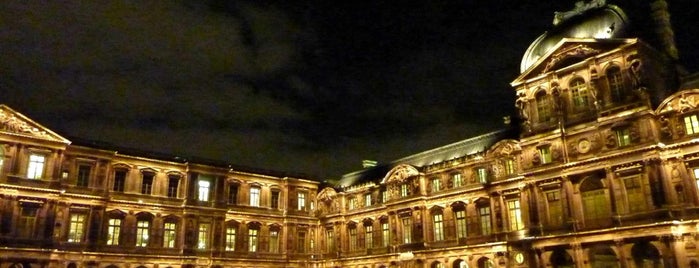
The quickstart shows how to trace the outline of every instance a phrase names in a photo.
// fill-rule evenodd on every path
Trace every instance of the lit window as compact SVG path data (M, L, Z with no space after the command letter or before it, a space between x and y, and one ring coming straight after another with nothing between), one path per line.
M489 235L491 232L491 224L490 211L490 207L484 206L485 207L480 207L478 208L479 214L481 233L483 235Z
M349 250L352 251L356 250L357 248L357 228L355 227L350 227L349 232Z
M86 214L72 214L70 219L70 223L68 237L68 242L78 243L83 240L85 224L86 220Z
M208 223L201 223L200 225L199 223L198 239L197 248L200 249L207 249L209 246L209 242L210 224Z
M515 163L514 159L506 159L505 162L505 169L506 175L511 175L516 173Z
M463 183L462 176L460 173L456 173L452 175L452 179L453 185L454 188L463 186Z
M618 144L619 147L627 146L631 144L630 132L628 128L622 128L622 129L615 130Z
M401 190L401 197L406 197L410 195L410 189L408 184L402 184L400 188Z
M237 231L235 227L228 227L226 230L226 239L225 250L228 251L233 251L235 250L236 238L236 231Z
M488 174L486 168L478 168L477 170L477 174L479 182L479 183L484 184L488 183Z
M198 200L201 201L207 201L209 200L210 182L206 180L199 180L198 183Z
M297 195L298 206L298 210L305 210L306 206L305 205L306 194L303 192L299 192Z
M440 213L438 214L433 215L434 233L434 241L440 241L444 240L443 216L441 213Z
M278 191L272 191L271 194L271 208L275 209L279 208L279 200L280 192Z
M372 205L371 194L367 194L365 195L364 196L364 201L365 199L364 206L367 207L368 207Z
M522 217L520 204L520 200L508 200L507 202L508 212L508 216L510 225L510 229L511 231L518 230L522 229L523 227Z
M149 221L142 220L137 222L136 247L144 247L148 246L149 232Z
M693 167L693 172L695 179L696 185L697 183L697 187L699 190L699 167L695 167L694 169Z
M541 164L547 164L552 162L552 160L551 151L549 146L543 146L545 147L540 147L538 150Z
M387 222L383 222L381 223L382 233L382 246L384 247L388 247L389 245L390 239L389 241L390 236L389 225Z
M570 89L572 94L573 100L573 105L575 110L579 111L587 109L589 105L588 94L589 94L587 86L585 82L582 78L574 78L570 83Z
M119 245L119 241L121 224L121 219L117 219L113 218L109 219L108 223L107 238L107 245Z
M125 183L127 172L126 170L116 170L114 174L114 182L112 190L116 192L124 192Z
M175 247L176 239L176 223L172 222L165 222L164 224L163 243L163 247L166 248L173 248Z
M21 207L20 218L18 224L18 233L20 237L27 238L34 237L35 226L36 222L37 211L38 209L34 207Z
M250 190L250 206L260 207L260 188L258 187L251 187Z
M152 193L152 189L154 176L156 174L149 172L143 172L142 177L141 194L150 194Z
M91 166L89 165L79 165L78 168L78 172L76 186L81 187L87 187L89 184L90 175L91 171Z
M297 248L297 253L305 253L306 251L306 233L304 232L298 232L297 235L297 244L298 250Z
M691 135L694 134L699 133L699 121L697 115L690 115L692 116L688 116L684 117L685 130L687 135Z
M465 210L459 210L455 212L456 216L456 224L457 238L466 238L467 234L467 223L466 214Z
M365 247L368 248L372 248L373 246L373 226L371 225L366 225L365 228Z
M272 253L278 253L279 251L279 232L275 230L271 231L270 232L270 247L269 251Z
M258 247L258 230L256 229L249 229L248 231L249 249L248 247L249 252L256 252Z
M180 177L179 176L171 175L168 178L168 189L167 196L171 198L176 198L178 194L178 189Z
M404 244L408 244L412 242L412 221L410 217L403 217L405 218L401 218L402 227L403 241Z
M381 192L381 197L382 203L386 203L388 200L388 192L384 190L382 191Z
M334 246L333 231L331 230L326 230L326 252L329 252L327 253L334 251Z
M238 186L236 185L229 185L228 190L228 203L231 204L237 204L237 200Z
M27 173L27 178L32 179L39 179L42 177L45 161L45 156L36 154L31 154L29 158L29 163Z
M432 179L432 193L440 191L441 186L441 182L440 179L436 178Z

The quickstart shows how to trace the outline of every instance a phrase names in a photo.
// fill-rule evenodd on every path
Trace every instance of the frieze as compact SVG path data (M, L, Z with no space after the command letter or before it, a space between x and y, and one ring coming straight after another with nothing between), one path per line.
M38 137L47 138L51 139L52 138L48 133L30 125L30 124L10 113L4 110L0 109L0 130L8 132L16 133L21 134L26 134Z

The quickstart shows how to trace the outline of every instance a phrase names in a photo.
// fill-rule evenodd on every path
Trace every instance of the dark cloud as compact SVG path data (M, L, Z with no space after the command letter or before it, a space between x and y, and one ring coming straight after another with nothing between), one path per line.
M6 1L0 9L0 83L3 102L63 134L147 150L218 159L261 168L304 172L327 178L357 169L362 159L391 160L502 127L502 117L511 113L513 95L508 83L518 74L520 57L531 41L550 26L553 11L572 8L573 2L519 1L515 7L511 1L426 1L403 5L387 1L274 1L181 0L177 1L130 1L56 2ZM676 37L692 41L680 43L680 53L686 53L690 67L696 67L697 53L687 48L696 47L695 35L687 34L691 24L680 23ZM691 21L685 11L697 6L680 0L672 3L674 20ZM674 4L691 7L675 9Z

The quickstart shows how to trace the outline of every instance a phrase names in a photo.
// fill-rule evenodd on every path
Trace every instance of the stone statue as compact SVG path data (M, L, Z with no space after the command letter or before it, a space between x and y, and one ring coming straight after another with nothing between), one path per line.
M606 0L592 0L588 2L582 1L577 1L573 10L561 12L554 12L554 16L553 25L557 25L571 18L582 14L589 10L600 8L606 5Z

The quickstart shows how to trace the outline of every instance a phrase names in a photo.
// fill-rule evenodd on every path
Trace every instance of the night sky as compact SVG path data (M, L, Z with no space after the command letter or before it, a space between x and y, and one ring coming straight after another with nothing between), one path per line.
M574 1L382 1L191 0L171 1L42 1L4 0L0 7L0 101L64 136L101 141L120 146L187 157L195 156L272 170L304 173L319 179L331 179L360 168L363 158L385 162L504 127L501 117L512 114L514 94L509 84L518 74L521 57L531 41L550 27L554 12L572 9ZM690 0L669 1L682 63L691 71L699 70L699 31L695 29L698 2Z

